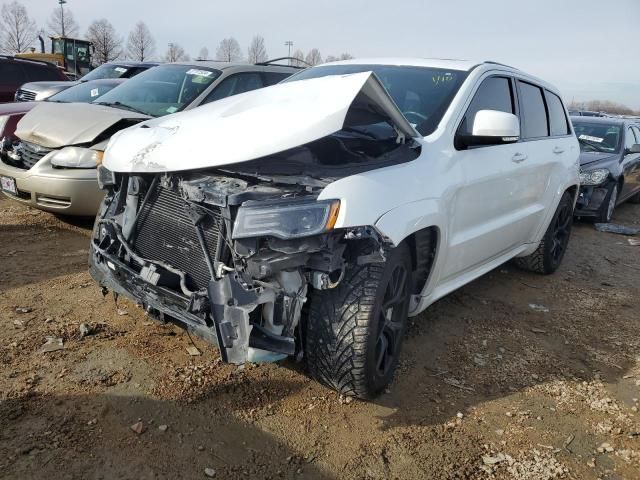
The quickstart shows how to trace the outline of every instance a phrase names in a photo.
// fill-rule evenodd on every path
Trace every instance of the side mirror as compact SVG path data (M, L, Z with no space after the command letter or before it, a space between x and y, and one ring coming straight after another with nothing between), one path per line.
M636 154L640 153L640 144L634 144L628 149L628 153L631 154Z
M514 114L492 110L481 110L476 113L473 123L471 135L463 135L461 139L465 146L492 145L497 145L517 142L520 137L520 125L518 117Z

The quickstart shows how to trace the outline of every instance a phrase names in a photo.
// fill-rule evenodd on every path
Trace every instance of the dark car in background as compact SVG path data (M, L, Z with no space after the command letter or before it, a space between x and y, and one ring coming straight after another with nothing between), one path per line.
M610 222L616 206L627 200L640 204L640 124L629 120L597 117L572 117L573 126L581 147L580 162L580 176L581 186L575 214L580 217L591 217L600 222Z
M38 81L53 81L65 85L72 85L61 69L50 63L44 61L23 59L11 56L0 55L0 103L13 102L15 97L16 92L20 86L27 82Z
M607 117L607 115L603 113L599 112L583 110L569 110L569 114L572 116L576 116L595 117Z
M13 148L18 141L14 134L18 121L27 113L39 103L35 102L14 102L0 105L0 158L7 160L13 151ZM74 86L50 97L46 101L58 103L89 103L97 99L118 85L125 81L125 79L102 79L82 83Z
M19 88L15 95L15 101L40 101L45 99L72 86L95 80L104 79L115 79L119 78L124 79L130 78L152 67L159 65L159 62L135 62L125 61L123 62L114 62L103 64L90 72L79 80L74 82L68 81L63 82L55 81L41 81L26 83Z

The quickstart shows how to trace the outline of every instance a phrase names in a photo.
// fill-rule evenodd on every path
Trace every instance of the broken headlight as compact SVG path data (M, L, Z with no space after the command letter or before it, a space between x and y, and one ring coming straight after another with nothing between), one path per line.
M53 166L67 168L84 168L82 169L95 168L102 160L103 152L101 151L80 147L66 147L57 151L56 151L50 159Z
M97 180L99 188L103 190L110 186L116 185L116 178L114 173L102 165L99 165L97 169Z
M264 236L270 236L282 239L290 239L320 234L333 228L336 222L340 204L339 200L313 201L304 201L243 206L239 208L233 231L233 238L244 238Z
M605 169L596 169L592 170L580 171L580 181L581 185L585 185L589 186L598 185L602 184L609 176L609 170Z

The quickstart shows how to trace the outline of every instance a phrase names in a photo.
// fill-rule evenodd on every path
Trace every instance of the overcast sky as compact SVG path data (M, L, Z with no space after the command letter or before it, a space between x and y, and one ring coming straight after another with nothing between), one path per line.
M388 56L411 56L494 60L515 66L550 81L560 88L567 101L593 99L618 101L640 110L640 0L402 0L393 2L378 0L318 0L314 2L286 0L252 0L221 2L194 0L163 1L159 0L67 0L67 8L73 12L83 34L92 20L107 17L124 38L139 19L145 21L156 39L157 55L163 55L169 42L179 42L194 58L203 46L213 55L220 40L231 35L239 41L244 53L253 35L260 33L265 39L269 57L285 56L288 51L283 42L290 40L305 53L313 47L319 48L323 56L348 52L357 57ZM39 25L44 25L57 0L21 0Z

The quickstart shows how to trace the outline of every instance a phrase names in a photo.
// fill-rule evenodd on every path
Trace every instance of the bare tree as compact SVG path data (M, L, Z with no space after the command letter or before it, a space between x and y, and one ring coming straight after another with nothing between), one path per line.
M326 63L334 62L340 60L338 57L331 55L330 55L326 57L325 60Z
M119 58L122 53L122 38L118 36L112 24L107 19L103 19L92 22L87 31L86 37L91 41L95 50L93 58L95 63L99 65Z
M209 51L207 47L202 47L197 58L199 60L208 60L209 58Z
M305 60L309 65L314 66L319 64L322 63L322 57L320 52L318 48L313 48L307 55L305 59Z
M267 52L265 46L265 42L263 37L259 35L253 36L253 38L248 49L248 62L254 64L267 61L268 57Z
M238 42L235 38L231 37L222 40L219 45L216 52L216 56L217 60L229 62L238 61L242 59L242 55L240 46Z
M297 67L301 67L305 66L304 59L305 56L303 51L299 49L297 49L292 55L292 56L295 60L292 61L292 65Z
M37 31L35 22L30 18L26 9L22 4L15 1L14 2L2 5L0 12L0 50L11 54L24 52L31 46L37 37Z
M73 13L69 10L65 10L64 15L61 9L55 8L52 12L48 20L47 27L49 34L53 36L62 36L64 31L64 36L75 37L79 34L79 27L74 18Z
M148 60L155 52L155 41L145 22L140 21L135 25L134 29L130 32L127 43L127 51L130 58L140 61Z
M177 43L169 43L168 49L165 55L165 60L168 62L173 63L182 61L186 61L190 60L190 56L186 53L183 47Z
M347 53L342 53L339 58L339 60L349 60L354 58L351 54Z

